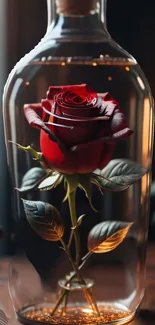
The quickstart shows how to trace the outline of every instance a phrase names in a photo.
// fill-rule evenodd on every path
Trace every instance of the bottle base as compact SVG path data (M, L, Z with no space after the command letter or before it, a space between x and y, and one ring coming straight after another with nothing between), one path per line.
M96 316L93 311L87 307L89 306L77 304L71 305L70 303L67 307L67 309L64 313L60 307L53 316L52 314L52 305L48 303L44 303L42 304L31 305L21 308L17 313L18 320L23 324L30 325L50 324L51 325L55 324L59 325L61 324L66 325L70 325L77 324L82 325L86 324L93 325L99 324L100 325L104 325L125 324L132 320L136 312L132 312L122 305L118 303L112 303L114 304L106 303L98 303L99 313L100 311L100 316Z

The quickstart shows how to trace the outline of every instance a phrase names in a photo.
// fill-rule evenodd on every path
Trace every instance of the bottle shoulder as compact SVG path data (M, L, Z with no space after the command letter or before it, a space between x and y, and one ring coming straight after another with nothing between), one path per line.
M115 61L120 60L128 62L133 64L137 64L136 59L119 45L112 39L104 39L101 41L89 41L87 42L79 41L59 40L51 38L50 40L46 35L29 53L27 53L24 57L20 59L12 70L10 74L11 76L15 73L20 73L21 68L25 66L31 62L37 62L39 63L47 60L49 61L53 59L57 58L61 60L67 58L80 59L82 56L86 61L89 57L93 60L97 60L102 58L104 60L111 60Z
M96 42L93 41L85 43L76 41L72 42L65 41L53 39L49 39L46 34L45 36L36 47L23 57L15 66L9 75L4 89L4 93L3 98L5 98L5 94L8 93L10 85L15 82L18 77L22 79L23 73L25 80L27 74L35 74L40 66L45 65L51 66L58 64L68 64L73 65L80 64L109 66L133 66L136 74L141 75L144 84L148 85L146 78L134 57L125 50L112 39L108 39Z

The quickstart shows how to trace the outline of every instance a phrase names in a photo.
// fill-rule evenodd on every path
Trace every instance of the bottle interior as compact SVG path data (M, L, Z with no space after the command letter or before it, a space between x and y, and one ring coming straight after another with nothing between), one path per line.
M39 131L29 126L23 113L23 104L37 103L46 98L46 93L49 86L81 84L86 83L101 96L108 91L112 97L119 102L129 126L135 132L129 139L117 143L113 158L121 158L130 159L139 163L145 168L149 168L151 164L152 144L151 134L152 116L152 103L148 85L142 72L135 60L127 57L113 47L108 44L98 44L61 43L55 42L52 51L46 43L42 54L32 55L27 59L22 60L17 66L9 87L8 97L6 97L5 104L7 111L5 118L6 123L5 130L6 138L23 146L31 145L35 150L40 150L39 139ZM103 195L94 187L93 192L93 204L98 212L94 212L90 207L84 193L79 189L77 195L77 216L85 213L86 217L80 228L80 234L82 242L82 252L84 256L87 252L87 236L90 230L95 224L105 220L115 220L133 222L134 224L127 238L114 251L104 254L95 254L83 272L84 276L94 281L94 294L99 302L108 301L119 310L127 314L121 317L127 317L136 310L143 296L144 290L145 261L148 215L148 199L150 183L150 176L149 171L142 179L133 185L127 190L119 193L106 191ZM36 235L30 227L26 219L19 193L13 190L14 201L19 215L13 215L16 225L16 232L13 248L20 256L24 252L31 263L46 292L51 292L54 296L58 289L58 280L64 277L65 273L71 271L64 254L57 243L52 243L44 241ZM19 188L24 174L31 168L38 165L28 154L21 151L15 146L8 142L7 149L13 183L13 187ZM52 204L57 207L65 220L66 228L65 239L68 240L70 225L68 207L67 203L62 203L65 193L63 186L59 185L54 191L40 192L22 195L23 199L41 200ZM73 292L72 301L78 297Z

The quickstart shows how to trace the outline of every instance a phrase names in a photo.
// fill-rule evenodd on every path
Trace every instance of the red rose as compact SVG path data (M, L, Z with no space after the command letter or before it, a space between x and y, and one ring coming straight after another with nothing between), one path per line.
M24 106L25 115L30 125L37 128L41 128L40 141L41 150L45 160L49 163L50 167L54 169L67 174L78 173L88 173L93 171L98 168L101 169L111 160L116 141L125 139L133 133L127 126L124 115L118 103L107 93L100 97L84 83L82 85L50 87L47 93L47 100L42 100L42 104L28 104Z

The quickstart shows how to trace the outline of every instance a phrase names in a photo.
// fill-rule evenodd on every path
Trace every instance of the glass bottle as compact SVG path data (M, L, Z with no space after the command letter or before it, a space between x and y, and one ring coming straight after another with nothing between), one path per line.
M117 44L108 33L106 25L106 0L73 1L65 0L48 0L48 26L45 36L37 46L18 63L10 74L5 86L3 100L3 112L8 163L13 182L13 187L19 189L24 175L31 168L40 166L39 162L32 159L29 152L25 152L9 141L19 144L24 147L31 145L36 151L40 151L39 131L31 127L26 120L23 110L24 105L30 103L38 104L46 97L47 89L52 86L87 84L101 96L107 92L119 103L125 115L128 125L134 132L126 141L120 141L115 150L113 158L118 158L130 159L142 165L147 171L141 179L124 191L118 192L104 191L104 196L93 186L93 203L97 212L93 211L90 207L83 192L79 189L77 193L77 212L78 216L86 214L80 228L80 235L82 243L82 256L87 256L87 236L91 228L100 222L113 220L134 223L124 241L114 250L105 254L95 254L83 270L85 282L84 290L89 295L92 291L99 310L100 316L90 306L90 296L86 298L81 288L73 282L70 288L66 288L64 277L71 270L64 253L60 248L58 243L44 240L31 228L26 218L21 197L25 200L31 200L48 202L56 207L63 217L66 228L64 240L68 241L70 230L69 208L67 203L62 203L65 193L62 183L53 190L45 192L38 191L21 193L13 189L12 210L16 230L13 243L14 251L18 253L18 257L13 259L10 271L10 290L18 317L24 323L43 322L59 324L71 323L84 324L124 323L132 319L144 295L145 281L145 260L148 228L149 210L150 171L152 159L153 136L153 101L148 83L142 71L134 58ZM64 289L69 291L64 300L57 306L56 313L52 314L55 301L59 301Z

